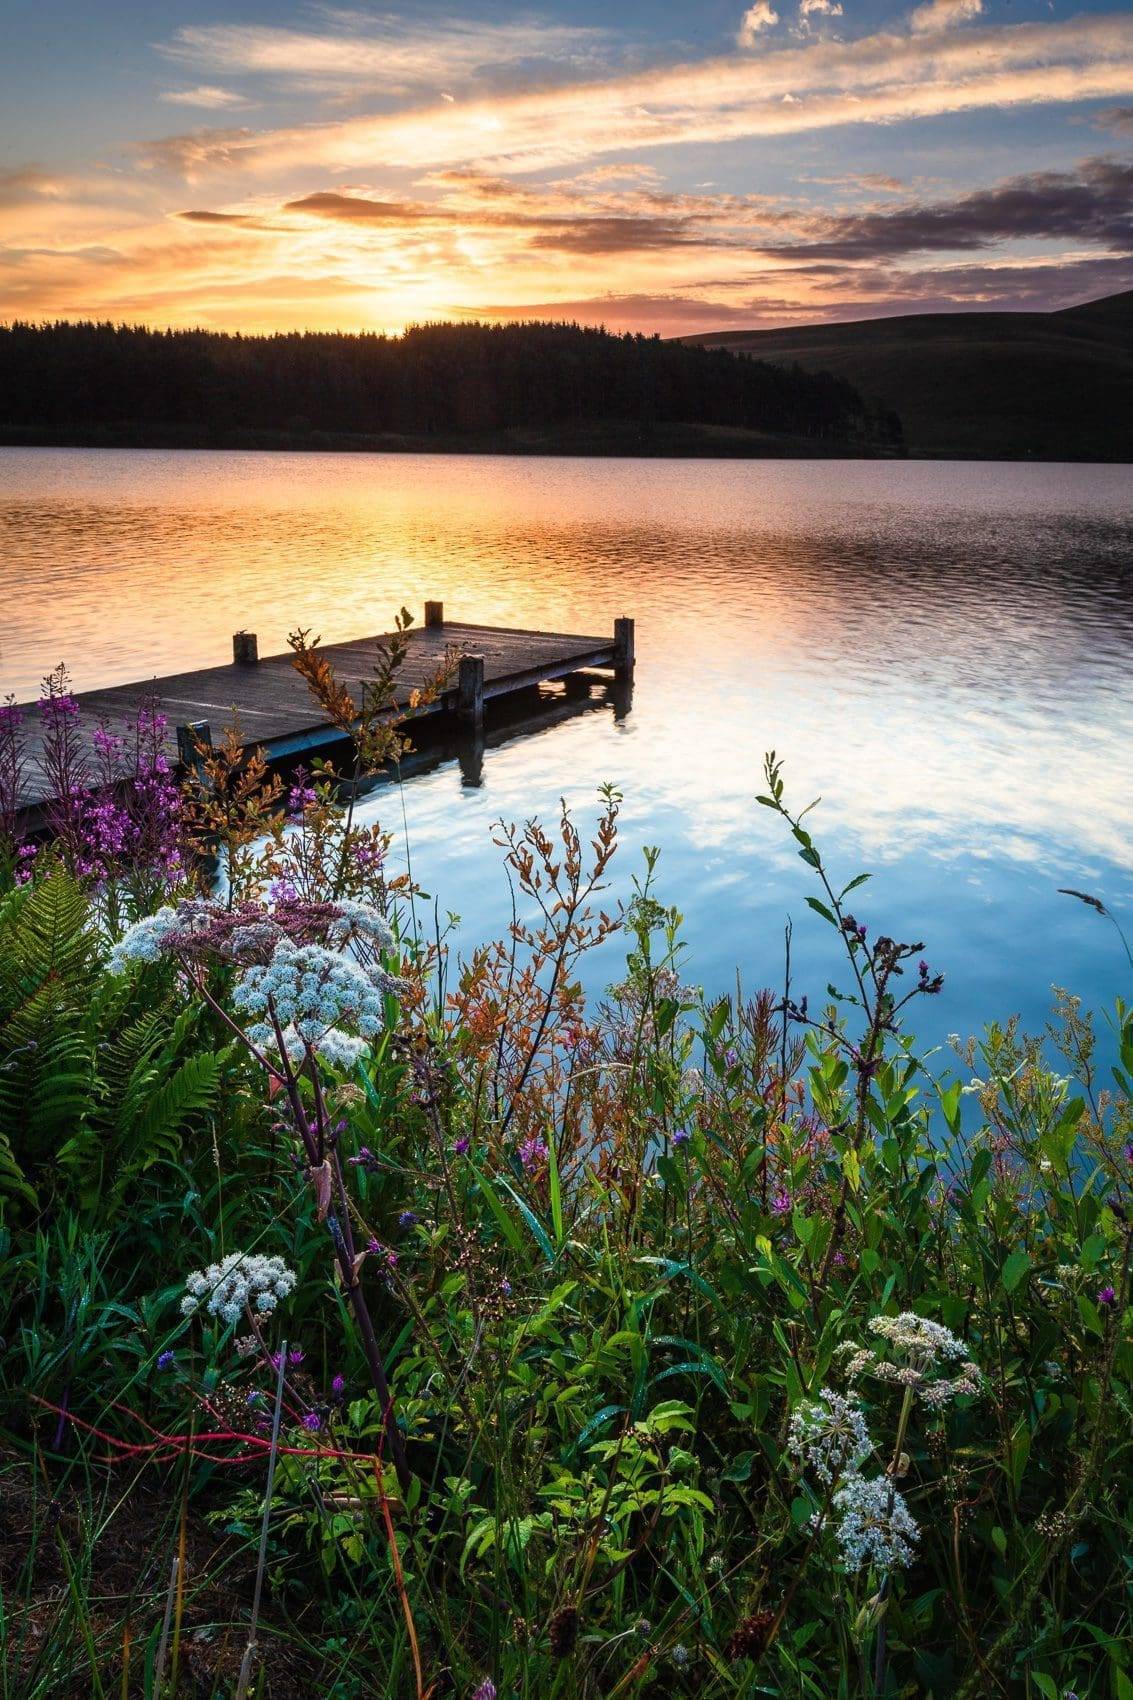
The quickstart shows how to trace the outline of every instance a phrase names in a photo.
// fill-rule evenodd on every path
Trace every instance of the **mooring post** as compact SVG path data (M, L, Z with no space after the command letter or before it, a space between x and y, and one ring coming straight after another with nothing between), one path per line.
M444 606L443 601L435 601L429 600L424 603L424 622L426 627L438 627L444 624Z
M201 720L176 726L176 743L179 762L186 772L194 771L199 773L208 750L211 750L212 744L210 722Z
M622 679L631 677L634 671L635 659L635 623L632 618L620 617L614 621L614 665L616 677Z
M457 717L463 723L478 727L483 724L484 702L484 655L466 654L460 657L458 679Z
M255 664L258 660L258 642L256 633L240 630L232 636L233 660L235 664Z

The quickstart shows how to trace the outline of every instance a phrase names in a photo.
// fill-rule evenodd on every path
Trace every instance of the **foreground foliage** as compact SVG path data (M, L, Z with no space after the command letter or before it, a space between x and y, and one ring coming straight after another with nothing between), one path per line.
M1005 1025L931 1069L904 1028L910 1007L942 986L916 945L871 935L836 884L769 761L766 795L817 880L813 904L842 954L844 986L819 1009L794 989L708 1001L689 983L678 913L660 899L653 851L625 911L603 913L602 893L617 841L618 797L607 792L589 846L565 810L553 834L534 822L498 834L518 904L511 934L458 962L413 931L413 893L384 877L385 839L336 810L328 783L300 783L282 820L251 784L210 822L229 884L217 902L171 862L167 894L139 885L127 903L47 849L0 901L0 1285L4 1426L1 1692L6 1698L95 1693L554 1696L1129 1695L1133 1015L1121 1006L1100 1047L1076 1000L1063 996L1045 1046ZM596 1007L583 997L582 959L622 934L625 968Z

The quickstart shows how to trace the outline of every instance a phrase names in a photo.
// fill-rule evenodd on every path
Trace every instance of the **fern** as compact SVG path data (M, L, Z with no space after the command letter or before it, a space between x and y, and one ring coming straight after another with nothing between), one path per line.
M27 1204L44 1204L51 1192L70 1194L83 1209L98 1206L101 1217L120 1201L130 1183L158 1162L177 1159L185 1133L206 1121L217 1102L229 1052L202 1048L200 1011L180 1005L165 968L120 976L105 972L96 918L85 894L65 873L58 872L8 897L0 906L0 1192Z

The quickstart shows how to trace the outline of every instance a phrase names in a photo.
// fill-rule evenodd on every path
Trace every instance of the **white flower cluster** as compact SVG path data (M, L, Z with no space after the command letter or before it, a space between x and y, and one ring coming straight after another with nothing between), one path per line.
M168 935L180 929L181 922L177 911L172 906L164 906L151 915L143 918L129 927L111 951L107 966L111 973L123 973L131 962L155 962L161 957Z
M230 1325L238 1322L247 1307L263 1317L275 1310L279 1300L288 1296L296 1284L296 1276L278 1256L234 1252L204 1270L191 1273L186 1279L187 1296L180 1301L183 1314L191 1315L203 1304L208 1311Z
M394 942L391 928L383 915L373 906L356 899L340 898L335 903L338 914L328 930L328 941L341 947L353 938L365 939L380 951L390 951Z
M833 1496L833 1504L840 1514L837 1535L845 1564L853 1572L870 1565L882 1571L905 1567L912 1562L919 1529L903 1497L886 1477L870 1479L851 1474Z
M872 1450L872 1443L861 1407L856 1397L846 1397L824 1387L815 1400L799 1406L792 1414L789 1427L788 1450L803 1464L809 1466L820 1481L827 1485L838 1476L855 1471Z
M267 966L253 965L245 969L232 991L234 1007L253 1017L266 1017L270 1004L282 1030L289 1055L300 1057L308 1045L342 1067L350 1067L365 1050L365 1040L377 1034L383 1026L383 988L352 958L317 945L296 945L290 938L280 937ZM274 1029L269 1021L258 1020L247 1029L252 1042L265 1046L274 1043ZM346 1027L356 1029L356 1035L342 1030Z
M865 1370L882 1381L913 1389L920 1400L932 1409L939 1409L959 1394L978 1395L983 1388L980 1368L970 1359L968 1345L942 1325L909 1311L895 1317L879 1316L870 1320L870 1331L886 1342L902 1361L892 1362L867 1350L857 1350L845 1366L851 1379Z

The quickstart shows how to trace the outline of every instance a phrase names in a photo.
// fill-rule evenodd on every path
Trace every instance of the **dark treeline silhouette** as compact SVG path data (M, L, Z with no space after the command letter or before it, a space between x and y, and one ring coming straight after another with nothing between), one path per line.
M896 415L878 413L844 379L769 364L723 351L560 323L436 324L411 329L401 336L295 333L255 336L64 322L0 326L0 429L9 439L98 440L218 442L276 434L341 438L398 434L410 439L472 438L528 429L582 427L608 421L632 421L644 428L678 426L736 428L864 449L896 447L901 437Z

